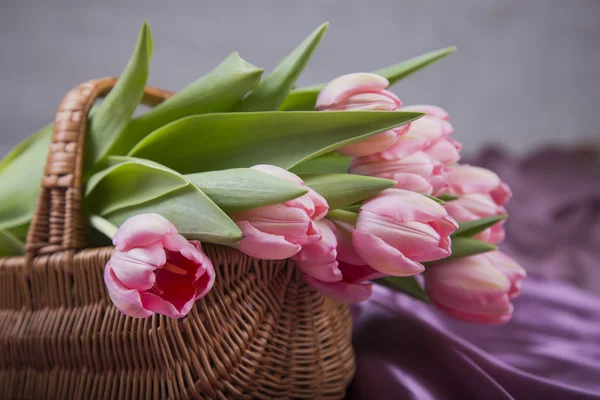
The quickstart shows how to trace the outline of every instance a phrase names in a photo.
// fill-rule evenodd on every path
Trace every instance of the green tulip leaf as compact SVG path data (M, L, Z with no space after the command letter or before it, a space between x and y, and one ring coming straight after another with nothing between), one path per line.
M306 185L321 194L327 201L331 209L343 208L359 201L373 196L388 188L395 186L396 182L392 180L349 174L320 174L318 175L312 175L302 176Z
M257 170L245 168L232 169L183 175L187 179L198 187L220 207L227 212L233 212L276 204L291 200L306 194L308 190L293 182L273 176Z
M362 140L375 134L407 123L420 117L422 113L363 111L349 112L279 112L268 112L211 114L188 117L174 122L155 131L139 143L128 155L153 160L182 173L190 173L241 167L248 167L258 164L269 164L288 169L304 161L329 152L350 143Z
M363 204L363 202L358 202L360 203L350 205L342 208L344 209L342 210L355 213L358 213Z
M396 291L404 293L414 298L422 301L427 303L430 301L428 295L420 284L414 276L407 277L403 277L387 276L389 277L380 278L373 281L375 283L391 289Z
M429 196L431 195L421 194L424 196L432 200L441 205L444 205L446 202L440 198L439 197Z
M88 213L100 216L117 226L133 215L144 213L158 213L171 221L183 235L191 239L198 239L220 244L233 245L241 239L241 233L233 221L201 190L182 175L159 164L148 160L119 157L113 160L114 165L93 175L88 182L85 195L85 205Z
M51 124L43 128L35 134L26 139L5 157L0 164L0 229L7 229L28 224L32 217L40 190L41 181L43 176L47 155L53 132L53 125Z
M426 67L442 59L456 51L456 47L447 47L418 56L397 64L374 71L375 73L388 79L390 83L390 86L405 78Z
M460 237L453 237L451 247L452 252L451 256L443 260L445 260L460 258L487 252L497 250L497 246L486 242L470 238Z
M489 228L499 222L505 219L508 215L497 215L476 220L472 221L459 223L459 228L451 235L454 237L471 237Z
M124 132L110 148L107 154L116 155L124 155L149 134L161 127L177 120L191 115L232 111L242 98L259 83L263 70L252 65L241 58L238 53L234 52L210 72L171 97L145 113L133 119L125 128Z
M459 196L454 195L449 193L443 193L439 195L438 194L437 198L445 202L447 202L459 199Z
M316 174L323 173L338 173L340 174L347 173L349 169L351 158L334 152L332 152L300 163L291 169L292 172L298 175Z
M307 37L302 43L280 62L270 75L265 78L252 92L241 101L237 108L237 111L264 111L277 110L286 98L298 78L306 66L328 27L328 22L318 28Z
M9 232L5 231L0 231L0 258L4 257L15 256L19 256L25 254L24 247L24 243L17 238Z
M89 131L86 140L85 161L86 167L91 167L98 160L107 154L111 146L124 131L142 98L149 72L149 66L152 55L152 42L149 24L143 23L136 47L132 56L116 84L103 101L90 112Z
M345 210L339 209L331 209L327 214L327 218L332 220L344 222L348 223L351 225L355 225L358 219L358 212L353 212Z
M128 218L138 214L147 213L158 213L171 221L177 228L179 233L187 238L225 245L234 246L241 240L242 234L236 224L219 208L198 188L194 185L187 185L180 189L171 192L150 201L115 211L103 216L107 220L113 224L119 226Z
M390 86L404 78L440 60L453 53L457 49L454 47L449 47L421 55L397 64L374 71L375 73L385 77L390 81ZM314 110L318 94L325 84L321 84L308 87L295 89L290 93L281 106L279 110L286 111L303 111Z

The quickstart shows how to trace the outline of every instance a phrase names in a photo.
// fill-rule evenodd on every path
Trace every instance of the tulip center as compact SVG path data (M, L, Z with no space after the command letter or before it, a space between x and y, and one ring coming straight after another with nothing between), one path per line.
M176 252L165 250L166 254L166 263L155 271L155 282L150 291L173 305L179 312L185 304L195 297L197 283L196 275L199 266L194 261L187 258Z

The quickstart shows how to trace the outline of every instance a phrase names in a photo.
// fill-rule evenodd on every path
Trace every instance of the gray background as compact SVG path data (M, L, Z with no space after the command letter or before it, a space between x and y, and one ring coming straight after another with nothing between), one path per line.
M142 21L147 18L153 30L154 48L150 84L176 91L213 68L231 51L236 50L248 61L269 70L300 41L323 21L330 20L330 28L299 84L320 83L343 73L372 70L432 50L450 45L458 45L459 51L447 59L395 86L394 90L405 103L430 103L442 106L450 112L457 137L469 152L489 143L500 143L514 151L523 152L548 143L572 144L599 139L600 69L600 1L569 0L438 0L362 0L342 1L310 0L195 1L113 0L0 0L0 154L4 154L21 140L51 120L60 98L71 87L90 78L119 74L130 56Z

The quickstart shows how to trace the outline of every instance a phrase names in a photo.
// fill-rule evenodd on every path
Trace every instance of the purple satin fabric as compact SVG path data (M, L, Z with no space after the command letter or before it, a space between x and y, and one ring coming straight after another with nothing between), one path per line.
M486 151L470 162L495 170L513 189L514 197L508 204L507 239L501 248L528 268L529 276L523 283L523 293L515 301L515 312L511 323L498 327L479 326L452 320L430 306L380 287L376 288L372 299L353 308L355 318L354 341L357 359L357 375L346 396L351 399L600 399L600 162L583 159L580 155L556 150L546 150L522 159L515 159L496 151Z

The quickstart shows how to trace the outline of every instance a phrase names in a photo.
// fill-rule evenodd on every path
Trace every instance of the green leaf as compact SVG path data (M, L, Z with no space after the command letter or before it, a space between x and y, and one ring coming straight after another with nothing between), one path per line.
M446 202L438 197L430 196L431 195L421 194L424 196L432 200L441 205L444 205Z
M231 246L235 246L242 237L242 233L236 225L198 188L194 185L189 185L144 203L115 211L102 217L119 227L128 217L143 213L158 213L171 221L177 228L179 233L190 239L195 239L203 241Z
M479 233L501 221L505 219L508 215L497 215L476 220L472 221L459 223L459 228L451 235L454 237L471 237Z
M108 153L111 146L124 131L139 103L142 98L149 72L149 65L152 54L152 40L149 25L145 22L142 27L134 52L117 83L102 102L90 112L89 131L86 140L85 163L88 168Z
M363 204L363 202L358 202L360 203L350 205L343 208L344 211L350 211L348 212L358 213Z
M301 176L306 185L321 194L327 201L331 209L343 208L359 201L373 196L388 188L396 185L395 181L391 180L358 175L346 174L320 174L316 175Z
M257 170L244 168L231 169L184 175L187 179L198 187L220 207L227 212L232 212L261 207L280 203L291 200L306 194L308 190L293 182L282 179Z
M439 195L438 194L437 198L445 202L456 200L460 197L449 193L443 193Z
M235 245L241 238L241 232L232 220L208 197L197 187L183 176L161 165L148 160L119 157L112 161L118 163L92 176L88 182L85 198L85 203L88 213L99 215L118 227L129 217L142 213L158 213L171 221L178 229L180 233L191 239L198 239L218 244Z
M149 134L157 129L174 121L191 115L232 111L236 105L245 94L257 85L264 70L251 65L241 58L237 52L230 55L214 69L204 76L147 112L132 120L126 127L124 132L110 148L107 154L116 155L124 155Z
M453 53L457 49L454 47L448 47L418 56L400 63L374 71L374 73L384 76L390 81L390 86L404 78L436 62ZM318 94L325 84L320 84L308 87L296 89L291 92L280 107L280 111L301 111L314 110Z
M199 172L240 167L248 167L258 164L269 164L288 169L301 162L411 121L420 117L421 113L364 111L348 112L268 112L213 114L188 117L174 122L154 132L139 143L128 155L150 159L183 173Z
M325 23L314 31L291 53L280 62L270 75L265 78L250 94L241 101L237 108L237 111L262 111L277 110L286 98L298 78L306 66L328 27L328 23Z
M332 152L300 163L291 169L292 172L298 175L302 175L324 173L338 173L342 174L348 172L351 160L351 158L334 152Z
M46 126L32 136L26 139L5 157L0 166L0 229L7 229L26 224L30 221L36 205L53 130L53 124Z
M418 56L397 64L374 71L375 73L385 77L390 81L390 86L410 75L442 59L456 51L456 47L447 47Z
M24 243L18 239L10 233L6 231L0 231L0 258L5 257L23 255L25 252L24 247Z
M452 252L451 256L443 260L454 259L473 255L487 252L497 250L497 246L486 242L470 238L460 237L453 237L451 247Z
M344 210L340 209L330 209L327 215L327 219L335 220L348 223L352 225L356 224L358 217L358 213Z
M414 276L406 277L401 277L387 276L389 277L380 278L373 281L375 283L391 289L397 291L402 292L412 297L417 299L428 303L430 301L428 295L422 287Z
M175 172L157 163L141 159L130 158L118 164L114 165L91 176L86 185L85 197L85 208L89 213L101 216L116 210L136 205L158 197L188 185L189 181Z

